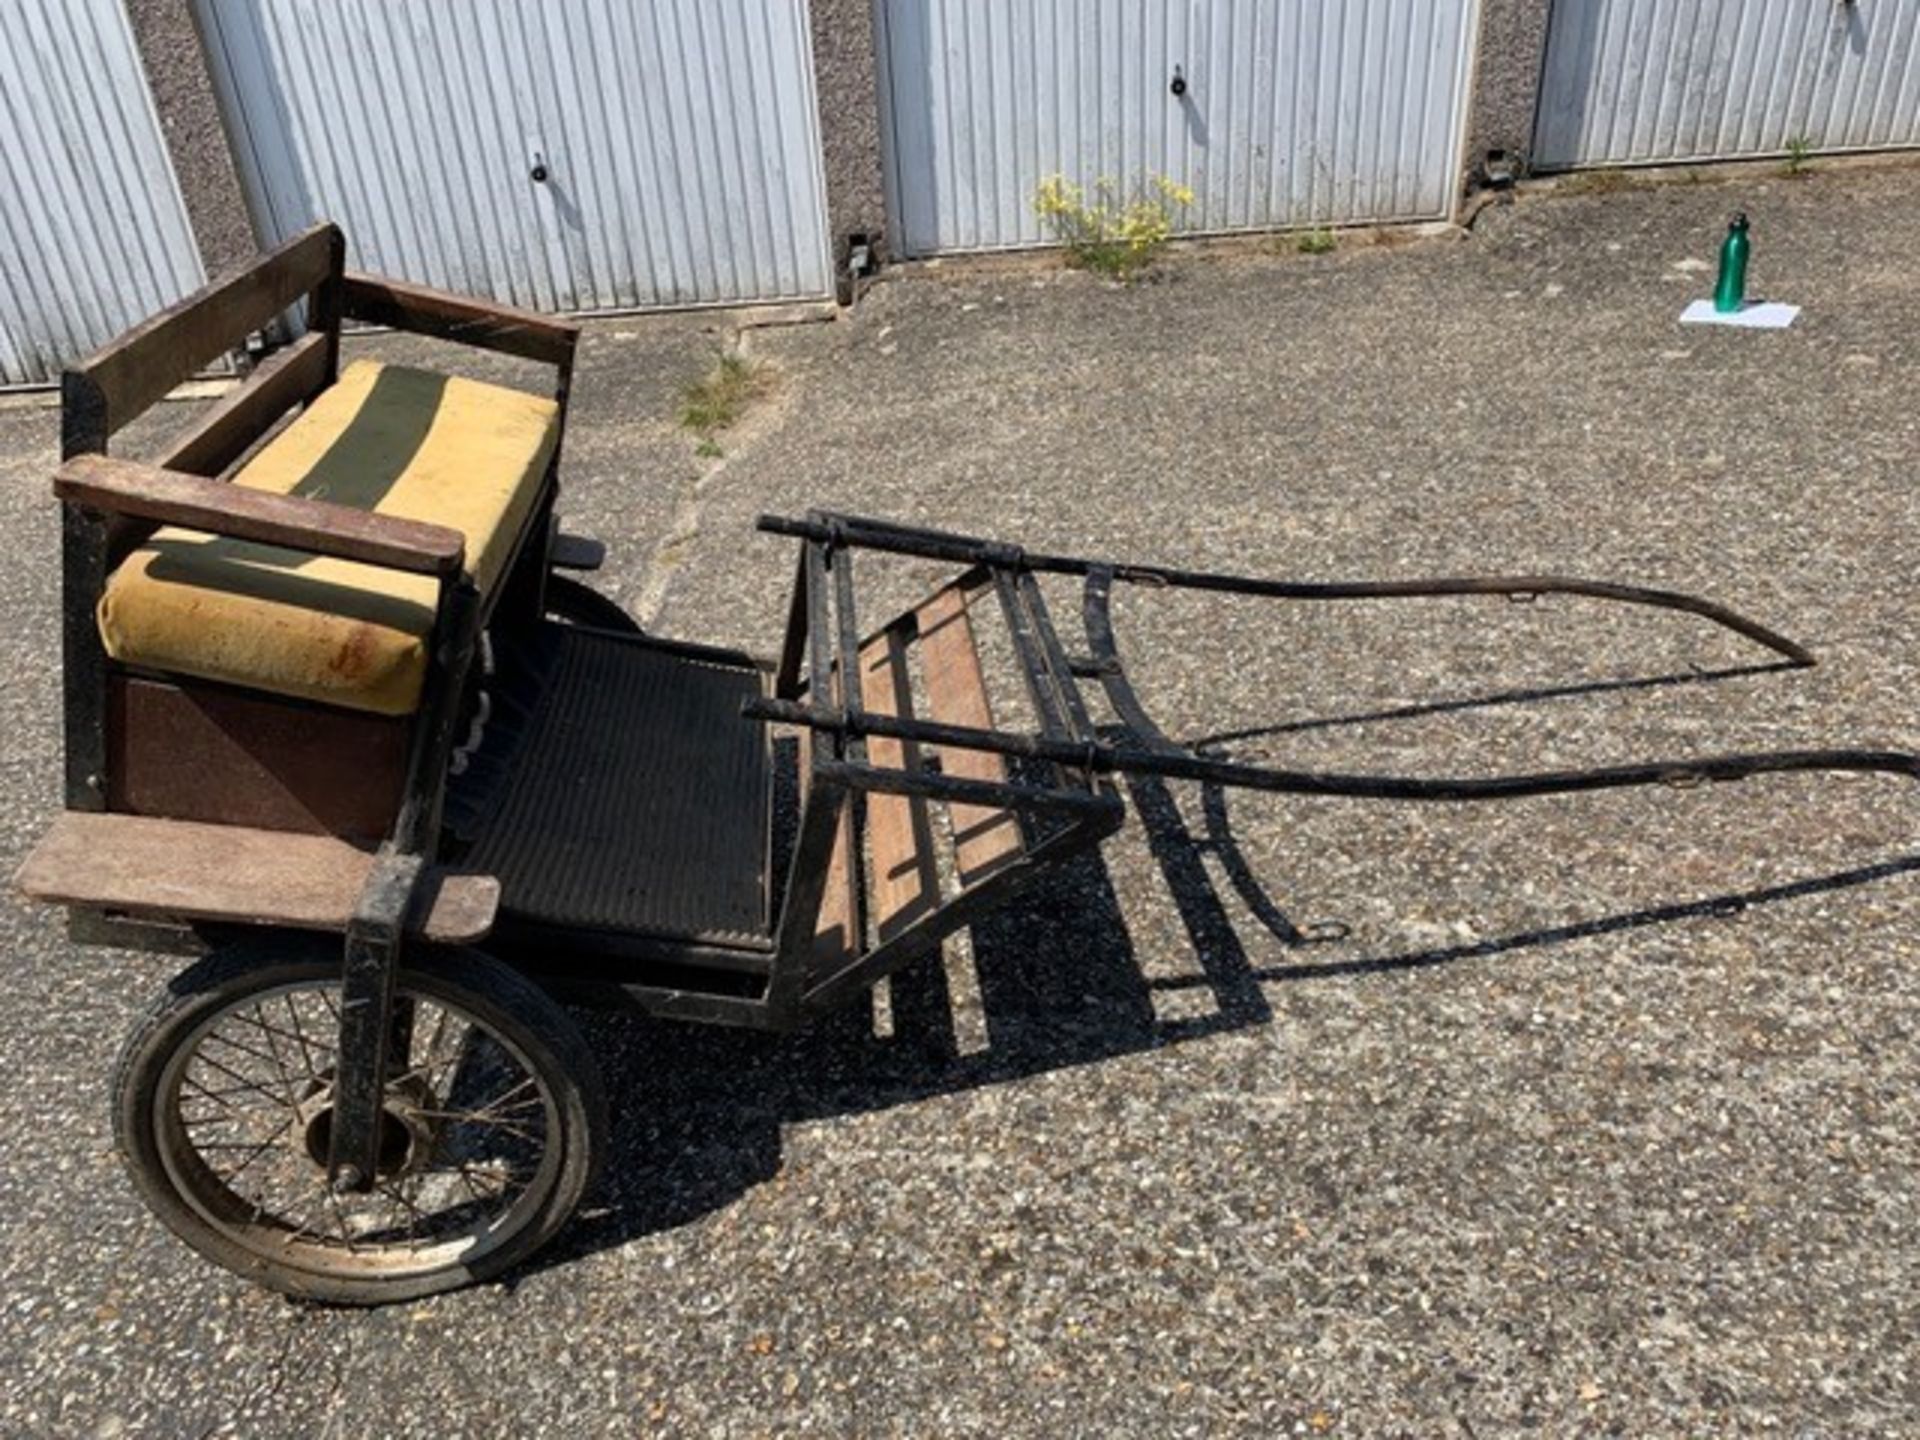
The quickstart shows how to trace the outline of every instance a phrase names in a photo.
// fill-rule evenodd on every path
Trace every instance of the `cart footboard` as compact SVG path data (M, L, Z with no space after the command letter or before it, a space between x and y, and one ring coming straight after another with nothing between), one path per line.
M1033 876L1113 833L1125 813L1115 792L1074 760L1033 764L981 746L933 742L912 732L919 724L992 734L996 711L980 649L976 613L995 593L991 575L978 569L964 574L862 640L854 614L849 553L811 546L801 574L798 612L813 629L805 673L797 658L775 685L799 697L823 696L847 712L903 731L818 730L801 720L802 805L768 1004L777 1024L796 1023L935 950L947 936L1005 902ZM748 703L744 713L759 719L790 718L813 707L775 697ZM1023 608L1016 608L1020 626L1031 623Z

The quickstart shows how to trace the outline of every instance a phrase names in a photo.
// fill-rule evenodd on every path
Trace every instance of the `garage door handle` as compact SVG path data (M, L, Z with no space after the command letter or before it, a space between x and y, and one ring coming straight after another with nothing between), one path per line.
M1181 66L1175 65L1169 87L1171 93L1176 97L1184 97L1187 92L1188 85Z

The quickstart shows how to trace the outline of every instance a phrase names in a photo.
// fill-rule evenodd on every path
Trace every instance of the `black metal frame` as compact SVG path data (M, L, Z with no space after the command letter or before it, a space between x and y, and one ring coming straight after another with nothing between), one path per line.
M1327 583L1293 582L1045 554L982 539L852 516L814 513L802 520L762 516L761 529L806 541L990 567L1003 594L1015 594L1050 628L1034 575L1049 573L1084 576L1083 618L1091 658L1073 663L1027 636L1022 656L1034 670L1032 651L1040 651L1040 669L1074 698L1072 676L1098 678L1122 724L1118 738L1067 738L1050 719L1035 736L858 713L854 709L777 697L752 706L756 719L809 726L826 736L880 735L1081 767L1094 774L1146 774L1270 792L1416 801L1476 801L1656 784L1684 785L1789 771L1881 772L1920 778L1920 756L1890 750L1828 749L1738 753L1677 760L1486 778L1408 777L1297 770L1232 762L1172 741L1148 715L1134 691L1117 648L1110 614L1111 591L1118 582L1303 601L1481 595L1526 599L1545 594L1567 594L1696 614L1770 649L1794 667L1815 664L1812 652L1769 628L1718 604L1680 593L1546 575Z
M1920 777L1920 757L1886 750L1832 749L1747 753L1488 778L1433 778L1310 771L1240 763L1169 738L1147 712L1132 685L1114 633L1110 606L1115 585L1130 584L1302 601L1480 595L1520 598L1560 593L1697 615L1772 650L1790 667L1815 663L1806 648L1737 612L1690 595L1548 575L1371 582L1301 583L1038 553L986 539L814 511L802 519L762 517L761 529L802 541L786 635L769 694L744 706L751 720L804 727L814 735L809 774L763 994L720 994L683 986L625 985L624 999L654 1014L780 1030L791 1029L933 949L944 937L995 907L1039 871L1102 840L1120 824L1124 808L1106 776L1140 774L1281 793L1418 801L1474 801L1664 783L1682 785L1784 771L1872 771ZM853 557L856 550L933 559L965 567L950 584L971 592L992 590L1037 722L1032 734L874 712L841 677L854 674L864 640L913 623L911 610L866 636L858 621ZM877 792L1004 808L1019 816L1030 843L1008 871L962 893L831 973L817 973L811 949L829 862L843 813ZM874 766L865 752L870 737L1006 756L1052 772L1054 784L981 782L925 769ZM1081 576L1085 656L1068 655L1037 580L1043 573ZM1119 724L1097 728L1079 683L1096 680Z
M802 698L828 696L834 713L853 717L845 729L822 728L807 765L807 781L785 874L775 878L781 897L773 923L771 954L758 953L764 980L758 993L740 993L741 966L728 967L729 988L644 983L598 984L568 977L554 987L578 998L623 1003L663 1017L781 1031L794 1029L935 950L947 937L1005 903L1038 874L1106 839L1124 820L1124 807L1110 784L1089 774L1073 757L1052 767L1053 783L983 781L948 775L911 760L904 769L870 763L864 735L884 733L844 677L857 675L862 644L879 634L912 630L912 610L869 632L861 629L850 540L822 533L802 547L780 659L770 665L770 694L745 706L748 719L791 707L810 713ZM844 815L854 820L852 893L861 897L859 823L866 794L897 794L1004 810L1017 817L1028 842L1010 862L948 898L888 937L867 944L870 917L855 914L856 942L839 967L822 970L814 945L832 856ZM1094 733L1048 623L1011 576L1001 594L1036 712L1048 717L1049 734L1066 746L1091 744ZM683 957L691 970L705 958L695 946L651 939L653 954ZM992 580L991 571L977 567L955 583Z

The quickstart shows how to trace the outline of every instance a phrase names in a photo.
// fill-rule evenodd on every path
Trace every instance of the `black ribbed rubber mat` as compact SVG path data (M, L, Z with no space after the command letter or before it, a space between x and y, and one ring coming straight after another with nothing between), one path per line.
M766 727L740 717L741 702L761 692L757 670L659 648L642 639L548 625L541 644L559 646L498 793L462 866L494 874L501 880L503 911L539 923L737 943L764 943L768 936L766 881L771 796Z

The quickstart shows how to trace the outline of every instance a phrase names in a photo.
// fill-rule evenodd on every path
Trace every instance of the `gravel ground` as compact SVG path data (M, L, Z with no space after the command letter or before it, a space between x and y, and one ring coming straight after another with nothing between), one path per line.
M1914 1162L1920 908L1911 792L1889 781L1805 777L1472 807L1203 798L1186 786L1131 788L1141 825L893 993L889 1035L862 1009L787 1041L591 1017L620 1112L609 1179L555 1249L508 1284L367 1314L300 1308L195 1261L137 1206L110 1151L102 1080L119 1037L172 961L68 947L54 918L10 906L0 1036L14 1076L0 1096L0 1430L24 1435L947 1434L1912 1434L1920 1408L1920 1223ZM667 632L770 647L792 558L749 528L756 512L831 505L1081 552L1313 578L1552 569L1699 590L1812 645L1820 667L1793 671L1697 620L1562 601L1265 606L1129 593L1118 621L1150 708L1168 729L1292 763L1441 775L1810 742L1916 746L1916 349L1920 168L1889 168L1527 200L1483 213L1470 239L1178 255L1154 281L1121 291L1035 261L936 266L882 285L842 322L749 334L777 387L708 460L671 423L676 390L722 343L712 318L612 322L591 330L570 441L571 511L614 544L608 588ZM0 513L19 558L0 572L0 862L12 866L56 802L53 417L0 413ZM1807 309L1779 335L1679 328L1732 208L1754 215L1756 289ZM863 587L907 604L924 575L903 566L863 573Z

